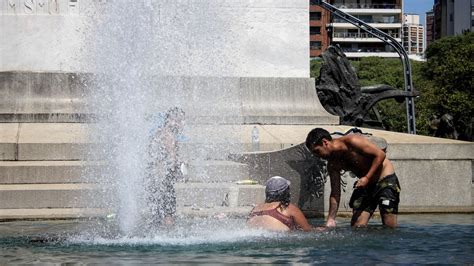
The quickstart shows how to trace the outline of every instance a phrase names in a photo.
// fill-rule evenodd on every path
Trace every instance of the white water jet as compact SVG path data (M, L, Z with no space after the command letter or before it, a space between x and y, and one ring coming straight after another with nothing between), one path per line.
M221 116L239 116L237 108L227 108L239 102L237 98L228 98L226 88L221 86L211 90L200 91L197 98L190 95L190 91L179 76L203 76L213 73L216 78L232 72L232 65L225 55L225 47L214 44L217 38L227 38L231 43L229 20L219 20L224 18L229 19L232 15L212 5L212 1L164 1L111 1L98 6L96 14L91 17L89 29L91 34L85 48L90 51L88 63L95 72L89 100L90 111L99 117L91 136L97 144L90 152L92 157L104 159L106 165L102 173L88 173L101 187L106 207L116 213L119 229L122 234L129 235L145 234L142 223L146 218L148 208L147 204L145 183L150 137L157 122L150 118L171 107L180 107L188 114L186 120L193 121L193 115L214 113L218 107ZM207 145L182 156L198 161L203 161L210 158L225 158L226 149L222 147L222 142L231 146L238 146L237 140L222 132L214 132L213 136L200 136L200 132L189 132L192 142L192 136L214 139L220 145ZM193 14L200 14L198 20L192 20ZM207 121L208 124L219 124L214 121ZM213 18L209 20L201 19L207 16ZM185 129L190 130L188 124Z

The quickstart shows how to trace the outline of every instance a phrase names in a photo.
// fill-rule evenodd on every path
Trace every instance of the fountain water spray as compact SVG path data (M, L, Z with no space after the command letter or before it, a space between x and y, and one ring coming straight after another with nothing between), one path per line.
M90 35L85 47L89 52L88 63L94 71L91 94L88 100L90 112L97 114L98 120L91 132L91 137L97 144L90 152L90 158L103 158L105 166L101 173L86 173L89 179L96 181L101 187L105 207L116 213L119 229L125 235L145 234L143 224L147 219L150 202L147 198L146 178L149 174L150 156L150 136L156 132L158 120L152 119L170 107L179 107L187 113L185 121L194 121L193 116L212 114L218 109L220 116L239 117L238 97L227 98L229 92L223 85L195 93L200 86L205 86L208 74L218 78L232 72L232 65L225 55L225 45L215 45L216 38L228 38L230 26L228 22L216 23L216 19L231 17L225 11L213 6L212 1L164 1L112 1L98 6L90 21ZM212 139L220 145L207 145L190 149L183 149L185 158L202 161L212 158L225 158L228 150L221 146L238 146L238 141L223 132L217 132L217 125L221 122L205 119L207 126L215 127L214 134L199 132L201 126L195 124L191 126L187 123L185 127L190 141L199 142L199 138ZM214 18L209 22L203 19L193 21L193 15L205 12ZM194 88L189 88L188 80L183 76L194 76L193 80L201 80L204 84L199 84ZM208 48L212 48L211 54Z

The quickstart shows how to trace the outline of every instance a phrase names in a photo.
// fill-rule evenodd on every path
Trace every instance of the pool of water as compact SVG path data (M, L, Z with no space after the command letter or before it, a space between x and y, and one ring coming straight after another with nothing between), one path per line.
M119 234L106 235L100 231L107 227L108 221L70 221L36 221L6 222L0 223L0 263L112 263L116 264L143 263L347 263L390 264L435 263L474 264L474 214L456 215L444 215L403 215L399 217L400 227L394 230L382 227L376 218L369 228L355 230L349 229L349 219L340 219L337 230L321 233L305 233L301 232L283 233L273 233L245 228L244 219L195 219L177 223L176 228L149 236L123 236ZM320 224L323 220L312 220L312 224Z

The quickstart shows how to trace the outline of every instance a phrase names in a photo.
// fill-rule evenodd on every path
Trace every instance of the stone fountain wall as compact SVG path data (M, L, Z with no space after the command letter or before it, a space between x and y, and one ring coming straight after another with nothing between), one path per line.
M142 1L117 1L124 6L140 5L145 15L153 5L158 26L177 34L168 36L174 58L181 58L182 64L171 68L167 58L163 56L159 72L163 75L183 75L253 77L309 77L309 26L309 5L307 0L264 0L260 1L242 0L214 0L204 1L196 0L158 1L144 0ZM88 54L84 47L89 38L94 24L90 24L89 18L95 13L105 12L109 5L107 0L0 0L0 35L3 39L0 43L0 71L63 72L90 72L94 70L84 58ZM214 64L220 58L228 61L229 67L219 73L208 64ZM182 40L176 44L175 39Z

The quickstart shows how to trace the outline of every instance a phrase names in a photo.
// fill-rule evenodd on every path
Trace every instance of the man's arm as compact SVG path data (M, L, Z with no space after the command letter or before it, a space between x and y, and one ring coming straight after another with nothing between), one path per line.
M372 157L372 162L370 167L366 175L360 178L356 185L356 188L360 187L364 187L370 183L373 179L376 172L381 168L384 161L386 157L386 154L374 144L364 137L356 136L351 137L353 138L349 138L349 145L363 153L364 155Z
M341 180L340 169L333 164L328 162L328 170L330 178L331 187L331 191L329 199L329 205L328 218L326 224L327 227L336 227L336 216L338 209L340 201L341 193Z

